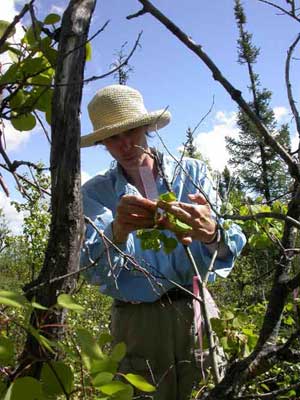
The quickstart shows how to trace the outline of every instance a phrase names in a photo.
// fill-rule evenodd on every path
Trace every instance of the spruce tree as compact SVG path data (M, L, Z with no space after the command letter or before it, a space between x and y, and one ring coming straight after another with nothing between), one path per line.
M281 160L257 133L256 128L242 110L238 111L237 124L239 129L239 133L237 138L226 137L226 145L230 155L229 165L231 164L249 192L256 195L261 195L271 205L272 200L288 192L289 182L287 177L286 168ZM249 89L253 100L248 103L252 109L268 129L277 139L280 143L289 148L290 144L289 132L287 125L283 125L278 129L274 113L270 105L272 93L268 90L261 87L259 76L254 71L254 66L260 51L256 46L252 44L252 35L245 30L246 21L246 17L240 0L236 0L234 11L239 31L238 48L238 62L242 65L246 65L250 81Z
M184 144L185 149L184 154L188 157L193 158L197 158L197 148L194 144L193 132L192 131L190 127L189 126L186 133L187 139L185 145Z

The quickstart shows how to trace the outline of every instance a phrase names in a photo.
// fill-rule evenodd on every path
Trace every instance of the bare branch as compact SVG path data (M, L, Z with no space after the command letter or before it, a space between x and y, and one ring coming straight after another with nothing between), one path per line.
M127 19L132 19L143 15L147 13L148 12L146 8L144 6L141 10L135 13L128 16L127 15Z
M33 113L36 118L40 124L45 135L49 144L51 145L51 141L48 133L45 126L38 113L34 110Z
M0 174L0 184L3 190L7 197L9 197L9 191L7 186L5 182L1 173Z
M300 22L300 18L296 16L294 6L291 11L291 12L276 4L267 0L258 0L259 2L264 3L281 11L282 13L287 15L294 19L298 22Z
M298 34L298 35L292 44L289 48L287 55L286 63L285 68L285 77L287 90L287 94L290 106L295 119L296 126L299 138L300 138L300 116L296 106L292 91L292 86L290 82L290 65L291 57L300 39L300 34Z

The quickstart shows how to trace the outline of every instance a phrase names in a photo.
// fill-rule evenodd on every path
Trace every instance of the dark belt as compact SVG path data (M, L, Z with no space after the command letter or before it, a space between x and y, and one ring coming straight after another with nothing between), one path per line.
M162 300L162 301L166 300L177 301L175 300L186 299L191 299L192 301L192 295L183 290L178 288L173 288L168 291L169 292L164 293L158 301ZM189 288L184 288L192 292L192 287L187 287Z
M161 296L156 302L170 302L183 299L188 299L192 300L193 298L190 294L183 290L178 288L172 288ZM129 304L136 304L145 303L143 302L134 302L128 301L128 302L115 299L114 302L116 306L120 305L118 306ZM192 287L186 287L184 288L188 290L192 293Z

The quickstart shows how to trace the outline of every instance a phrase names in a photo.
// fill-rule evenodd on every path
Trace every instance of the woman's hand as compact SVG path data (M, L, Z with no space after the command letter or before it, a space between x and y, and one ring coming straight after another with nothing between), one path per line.
M189 245L193 239L198 240L204 243L209 243L213 241L217 233L217 225L211 214L211 209L209 204L203 195L198 193L189 195L190 200L196 204L191 204L180 202L169 202L159 201L157 205L159 208L173 215L178 219L191 227L191 229L185 232L179 231L176 228L176 224L172 223L168 219L163 217L159 222L160 225L174 232L179 240L185 245Z
M133 195L124 195L121 199L117 207L116 215L112 224L114 243L122 243L126 241L130 232L145 228L151 228L154 226L156 209L157 207L155 202L145 198Z

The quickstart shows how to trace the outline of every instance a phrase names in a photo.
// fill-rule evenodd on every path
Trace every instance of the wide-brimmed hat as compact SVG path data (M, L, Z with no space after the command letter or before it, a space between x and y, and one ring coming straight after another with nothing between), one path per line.
M136 90L130 87L123 85L110 85L98 91L87 107L94 130L92 133L81 137L81 147L87 147L95 145L98 142L110 137L140 126L147 126L148 132L160 129L167 125L170 121L171 115L167 110L163 109L157 111L149 112L145 108L142 95Z

